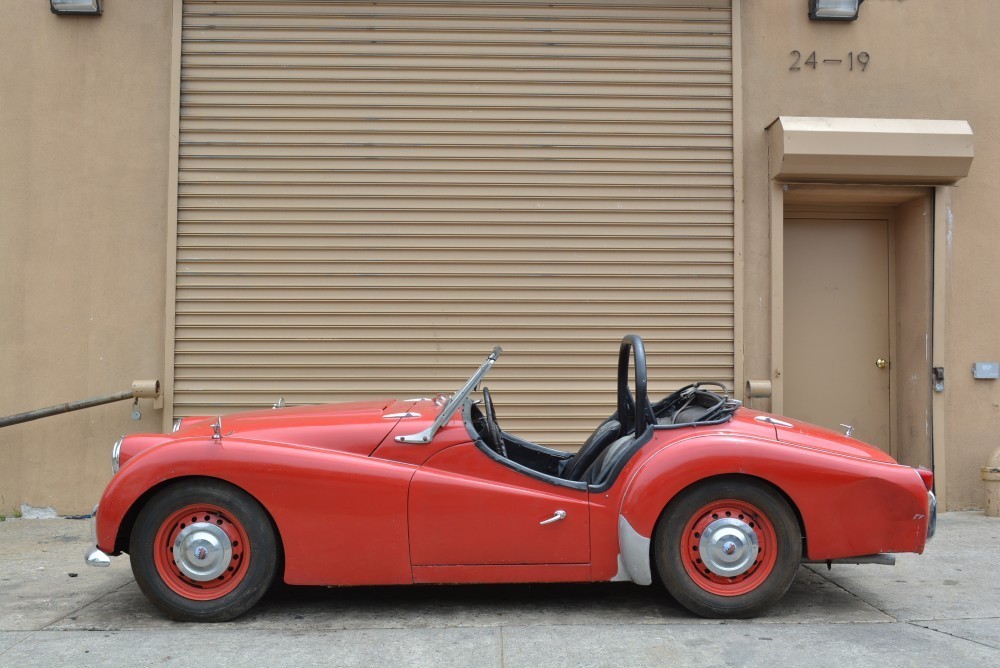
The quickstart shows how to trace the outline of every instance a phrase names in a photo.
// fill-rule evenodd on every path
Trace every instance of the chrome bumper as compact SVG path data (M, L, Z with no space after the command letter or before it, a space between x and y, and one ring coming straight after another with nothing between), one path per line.
M87 565L95 567L109 567L111 562L109 555L97 548L96 525L97 512L99 506L95 506L91 515L90 523L91 529L91 548L86 552L85 559Z
M936 530L937 514L937 503L935 494L930 491L928 492L929 498L929 515L926 541L929 541L934 535Z

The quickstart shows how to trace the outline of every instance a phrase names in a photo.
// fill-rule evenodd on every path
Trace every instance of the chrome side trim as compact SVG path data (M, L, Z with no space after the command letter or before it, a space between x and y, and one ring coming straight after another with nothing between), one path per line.
M386 414L382 415L382 419L394 419L413 418L417 418L421 417L421 414L416 412L404 412L400 413Z
M641 585L650 585L652 581L650 558L650 538L644 537L635 530L624 517L620 515L618 525L620 552L619 560L620 568L624 568L629 580Z
M111 562L110 557L97 547L96 528L96 520L99 505L95 505L91 515L90 523L91 533L91 546L85 554L85 561L88 566L97 567L109 567Z

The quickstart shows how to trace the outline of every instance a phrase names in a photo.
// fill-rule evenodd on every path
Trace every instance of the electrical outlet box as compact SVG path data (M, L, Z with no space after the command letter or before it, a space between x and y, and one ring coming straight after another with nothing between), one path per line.
M975 362L973 365L973 377L976 379L996 379L1000 378L1000 362Z

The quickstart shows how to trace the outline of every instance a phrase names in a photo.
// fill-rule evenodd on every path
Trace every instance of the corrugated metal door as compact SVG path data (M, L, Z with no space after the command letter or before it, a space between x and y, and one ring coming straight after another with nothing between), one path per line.
M503 427L545 444L571 446L613 409L617 344L624 332L638 332L648 341L652 387L661 393L694 379L733 381L733 189L731 20L729 0L573 2L184 2L178 212L174 411L179 416L266 406L282 395L290 404L443 392L457 387L496 343L506 352L490 377Z

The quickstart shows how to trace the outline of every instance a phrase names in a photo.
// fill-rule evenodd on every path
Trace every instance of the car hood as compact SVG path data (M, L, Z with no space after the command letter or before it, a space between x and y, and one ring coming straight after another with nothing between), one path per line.
M247 440L311 447L352 453L368 456L382 442L415 401L384 400L263 410L221 416L221 434L223 438L234 436ZM176 439L214 435L212 426L220 417L187 418L181 429L171 435Z

